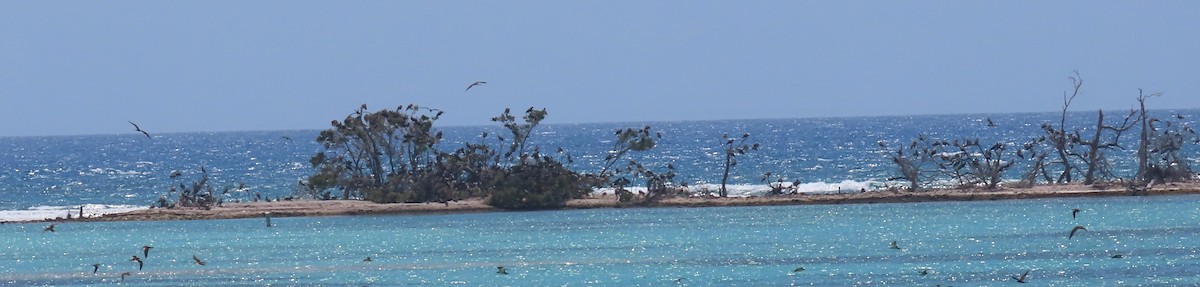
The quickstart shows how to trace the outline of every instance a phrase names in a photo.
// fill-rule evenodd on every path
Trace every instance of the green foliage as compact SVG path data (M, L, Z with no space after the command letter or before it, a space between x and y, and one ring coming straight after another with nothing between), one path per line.
M503 209L520 210L558 208L563 207L568 200L591 191L592 186L586 184L582 177L574 172L567 169L555 161L538 160L536 163L515 165L506 173L497 178L495 189L488 201L489 205Z
M331 128L321 132L316 140L326 149L311 157L311 164L319 170L307 180L313 190L340 189L345 199L359 197L378 202L436 201L444 193L438 184L434 169L442 153L435 148L442 138L442 134L433 129L434 122L442 115L441 111L410 104L406 106L372 112L367 112L367 106L363 105L341 121L332 121Z

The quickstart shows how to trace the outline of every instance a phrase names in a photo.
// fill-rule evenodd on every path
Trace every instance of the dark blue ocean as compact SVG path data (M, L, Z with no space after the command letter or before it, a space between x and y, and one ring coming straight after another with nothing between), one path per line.
M406 216L362 216L275 218L275 227L265 228L261 219L84 223L59 223L56 232L43 232L44 223L0 224L0 286L88 286L117 284L122 272L131 272L124 284L140 286L880 286L995 286L1016 284L1011 278L1029 270L1028 281L1038 286L1194 286L1200 284L1200 196L1115 197L896 204L706 208L639 208ZM741 157L732 182L738 195L765 191L760 174L770 172L802 181L805 193L885 187L896 171L877 143L903 144L922 134L937 138L979 137L984 142L1019 144L1042 134L1039 124L1057 119L1054 113L994 114L633 123L561 124L540 126L533 140L545 150L563 149L575 157L574 169L595 172L611 144L613 129L649 125L665 134L656 149L633 157L659 170L670 163L698 192L719 182L721 134L747 134L764 148ZM151 140L136 134L0 138L0 208L8 220L62 214L83 204L90 210L142 209L184 179L193 181L200 166L206 167L216 184L235 188L231 199L248 199L255 192L272 198L291 195L298 180L312 172L307 159L319 148L312 140L318 130L158 134ZM463 141L476 141L481 132L500 133L500 127L442 127L447 137L442 148L454 149ZM1125 139L1130 150L1108 153L1118 174L1128 174L1135 149L1133 131ZM1085 132L1094 127L1094 112L1071 113L1068 122ZM154 246L142 271L129 259L145 245ZM1193 124L1200 110L1156 111L1162 117L1181 112L1187 119L1177 124ZM1185 156L1193 166L1200 164L1198 146L1188 145ZM1088 227L1070 240L1066 236L1075 224ZM192 255L206 260L206 267L192 264ZM496 266L506 266L509 275L496 274ZM1078 219L1070 217L1072 207L1082 209ZM178 179L168 178L175 169L185 173ZM903 249L888 248L894 239ZM998 126L986 127L988 117ZM92 263L102 267L93 275Z
M760 176L768 171L789 181L800 180L802 193L870 189L886 186L897 170L878 145L881 140L897 147L917 138L920 133L938 139L979 138L985 143L1003 142L1014 146L1045 134L1038 126L1045 122L1057 122L1058 113L1023 113L744 120L633 123L552 124L539 126L530 140L552 155L560 146L575 159L570 168L585 172L598 172L608 151L613 147L614 129L649 125L664 136L652 151L630 154L629 158L661 171L670 163L677 168L678 177L698 191L717 188L722 174L722 133L737 137L744 133L752 134L749 143L759 143L762 148L739 158L730 180L735 194L751 194L767 190ZM197 180L200 167L209 170L214 185L233 189L230 200L253 198L255 193L272 198L291 196L298 182L314 171L308 159L321 148L314 140L319 130L155 134L153 140L137 134L24 137L0 137L0 210L59 210L86 204L137 207L147 206L168 191L168 187ZM480 142L480 133L502 134L501 126L441 127L446 137L440 148L452 151L466 142ZM1129 174L1134 166L1136 131L1131 131L1121 138L1128 150L1107 153L1117 174ZM1095 126L1095 112L1076 112L1069 114L1068 125L1077 127L1087 135ZM1186 116L1179 124L1193 125L1200 110L1156 111L1154 115L1165 118L1178 113ZM1200 163L1200 145L1187 145L1185 156L1197 167ZM184 175L175 179L168 178L173 171L181 171ZM1107 117L1111 122L1123 114L1119 112ZM1029 169L1025 166L1016 165L1014 173ZM993 120L995 127L985 125L988 118Z

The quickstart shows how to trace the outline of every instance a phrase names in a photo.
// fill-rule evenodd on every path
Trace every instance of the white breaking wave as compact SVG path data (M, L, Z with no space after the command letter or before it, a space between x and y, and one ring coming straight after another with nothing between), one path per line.
M45 220L59 218L66 218L69 212L73 218L79 216L79 205L71 206L37 206L24 210L0 210L0 221L30 221ZM122 205L84 204L83 212L86 217L93 217L108 214L125 212L149 208L146 206Z
M796 188L796 192L804 194L820 194L855 193L863 190L872 191L886 188L897 184L896 182L874 181L863 181L844 180L844 181L831 183L821 182L800 183ZM760 196L768 193L772 188L766 184L732 184L726 186L729 196L734 197ZM716 195L720 189L720 184L697 184L687 187L688 193L701 195L708 194ZM592 192L599 194L613 194L616 189L610 187L606 188L598 188ZM644 186L626 187L627 190L635 193L647 191ZM783 187L789 187L792 183L784 182Z

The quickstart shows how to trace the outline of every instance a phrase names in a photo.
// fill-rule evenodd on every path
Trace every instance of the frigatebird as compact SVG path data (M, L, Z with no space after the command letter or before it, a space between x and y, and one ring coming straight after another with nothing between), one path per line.
M152 137L145 131L140 128L137 124L132 122L133 121L128 121L130 124L134 126L136 131L139 132L140 132L146 136L147 138L152 139Z
M464 91L468 91L472 88L476 86L479 86L488 83L485 81L475 81L467 87Z

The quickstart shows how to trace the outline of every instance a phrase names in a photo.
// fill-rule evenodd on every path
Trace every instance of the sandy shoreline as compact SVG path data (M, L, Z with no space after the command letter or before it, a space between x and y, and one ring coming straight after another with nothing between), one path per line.
M1103 188L1073 184L1069 185L1048 185L1019 189L1013 188L990 191L979 189L943 189L919 192L874 191L865 193L790 195L762 197L714 198L691 197L667 198L651 204L618 204L613 196L600 196L569 201L565 209L619 208L628 207L699 207L837 204L902 203L915 202L1000 200L1068 197L1123 196L1136 195L1120 186ZM86 218L76 218L68 221L123 221L227 219L263 217L265 212L270 212L272 217L390 214L437 214L505 211L486 205L480 198L443 204L430 203L381 204L363 201L343 200L321 201L289 201L227 204L210 210L181 208L173 209L146 209ZM1200 194L1200 182L1161 185L1139 195L1167 195ZM67 221L63 220L42 220L47 221Z

